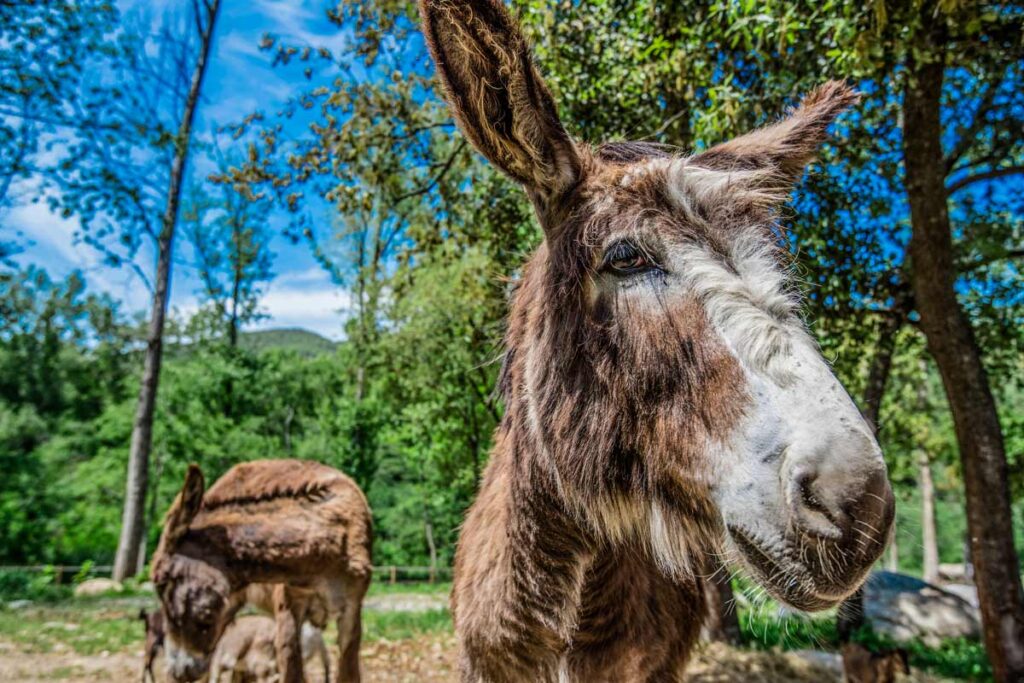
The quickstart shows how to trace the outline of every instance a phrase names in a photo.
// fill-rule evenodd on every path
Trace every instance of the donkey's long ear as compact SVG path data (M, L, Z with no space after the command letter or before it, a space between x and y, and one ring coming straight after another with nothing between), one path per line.
M483 155L507 174L524 185L537 207L543 220L553 200L576 183L581 169L580 159L575 146L559 120L554 100L533 63L531 51L517 24L500 0L419 0L424 33L459 128Z
M188 467L183 487L169 509L165 518L163 536L161 545L171 549L187 531L190 524L201 508L205 488L203 474L198 465L193 464Z
M860 99L858 93L841 81L830 81L805 96L798 108L780 122L760 129L716 146L690 160L691 165L722 171L753 172L750 177L760 177L785 193L802 175L807 164L814 159L818 148L827 136L827 129L837 116Z

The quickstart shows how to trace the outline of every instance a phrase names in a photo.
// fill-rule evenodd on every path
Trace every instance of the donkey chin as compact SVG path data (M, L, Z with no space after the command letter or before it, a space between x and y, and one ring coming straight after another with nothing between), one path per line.
M170 679L177 682L187 682L200 680L209 670L211 657L207 654L199 654L190 651L177 642L168 634L165 645L166 672Z

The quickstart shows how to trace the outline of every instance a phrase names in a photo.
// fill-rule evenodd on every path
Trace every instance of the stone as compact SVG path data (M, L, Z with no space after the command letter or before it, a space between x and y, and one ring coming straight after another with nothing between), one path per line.
M976 585L964 583L954 583L952 584L944 584L941 586L942 590L956 595L970 604L977 610L980 606Z
M787 653L788 656L797 658L821 669L829 671L838 678L842 677L843 671L842 657L837 653L818 650L803 649L791 651Z
M981 635L980 616L977 608L958 595L911 576L884 571L873 572L865 586L864 601L865 616L874 630L899 642L919 640L931 647L939 647L944 639L961 637L977 639Z
M75 597L80 597L95 596L110 593L119 593L123 591L123 587L121 583L112 579L102 578L94 578L84 581L75 587L74 593Z

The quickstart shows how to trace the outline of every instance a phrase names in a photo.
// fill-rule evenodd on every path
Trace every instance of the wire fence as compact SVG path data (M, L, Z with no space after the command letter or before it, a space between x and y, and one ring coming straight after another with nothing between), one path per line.
M55 584L60 585L76 579L103 577L109 577L114 569L112 565L90 564L76 565L20 565L0 566L0 572L51 574ZM390 584L421 582L433 583L452 580L452 567L442 566L433 567L422 566L380 565L371 567L376 579L385 580Z

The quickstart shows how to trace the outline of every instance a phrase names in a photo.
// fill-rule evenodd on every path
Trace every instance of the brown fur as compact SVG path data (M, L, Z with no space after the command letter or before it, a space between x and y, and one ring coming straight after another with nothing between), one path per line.
M144 664L141 679L142 683L146 683L147 677L153 683L157 683L153 671L153 665L159 653L163 648L165 635L163 612L159 610L149 613L143 608L139 614L139 619L143 621L145 630L144 655Z
M237 617L225 630L213 654L208 683L222 683L222 676L226 673L229 681L239 676L244 680L254 680L258 683L271 683L276 680L278 674L275 645L276 624L273 618L257 615ZM318 657L324 669L324 681L329 681L329 659L320 629L304 624L301 647L303 659L307 663Z
M857 97L847 86L833 82L812 93L788 119L685 160L694 169L683 207L669 198L673 153L651 143L615 143L594 148L572 140L559 121L554 101L533 63L528 43L500 0L419 0L423 30L459 130L493 163L524 186L547 238L526 266L512 299L500 387L507 406L478 498L467 515L456 556L452 604L464 681L637 681L674 680L680 677L704 617L705 601L696 574L664 560L718 551L723 529L708 483L716 468L707 448L729 435L751 404L739 363L713 331L702 303L692 296L658 301L658 307L631 306L599 286L608 244L622 235L640 239L653 255L696 243L730 267L728 246L740 229L761 225L766 248L779 246L775 212L825 136L827 125ZM883 543L888 522L839 587L847 590ZM768 308L760 312L768 328L789 320L793 312ZM717 177L701 186L700 171ZM780 269L786 252L776 247Z
M277 625L277 654L284 683L296 683L302 680L300 626L310 612L325 611L337 617L340 662L335 680L359 681L360 607L371 577L372 517L364 495L349 477L319 463L291 460L267 460L239 464L227 472L204 496L202 474L196 466L190 468L184 487L167 515L164 531L153 561L153 575L161 600L170 638L187 652L180 676L187 680L197 677L221 633L246 600L245 589L253 583L275 583L270 596ZM254 598L266 603L265 588Z
M328 618L327 606L322 596L313 594L306 616L307 622L302 628L302 647L304 660L308 662L314 654L319 656L324 670L324 682L330 682L330 667L329 656L325 648L321 633L326 626ZM146 683L147 676L154 683L153 663L164 646L165 632L163 613L160 609L148 614L143 608L139 615L145 626L144 664L141 683ZM270 614L274 613L274 594L277 584L251 584L242 591L232 596L231 614L244 605L250 605ZM216 667L217 653L225 647L224 642L231 629L229 625L217 646L213 659ZM311 624L316 635L312 639L307 635Z
M898 674L910 675L907 650L899 649L882 650L874 653L862 645L855 643L845 643L842 648L842 655L844 671L844 680L848 683L895 683L898 679Z

